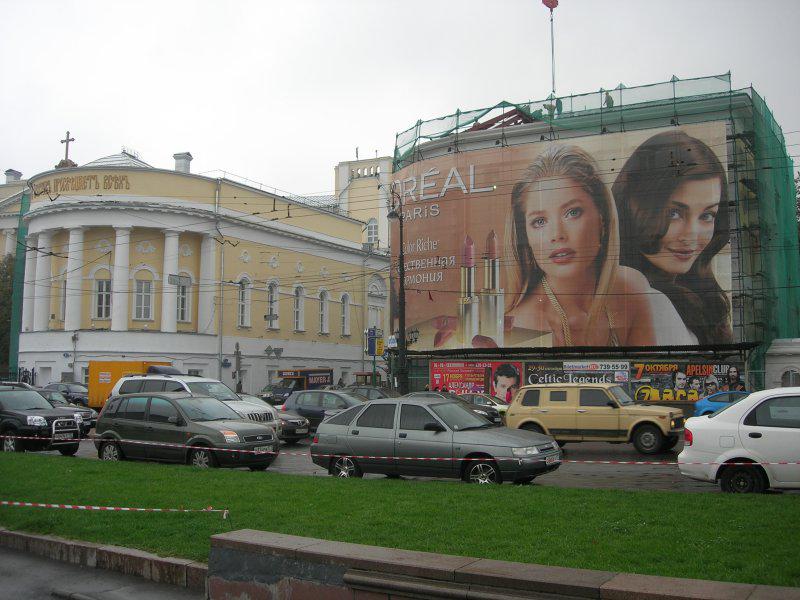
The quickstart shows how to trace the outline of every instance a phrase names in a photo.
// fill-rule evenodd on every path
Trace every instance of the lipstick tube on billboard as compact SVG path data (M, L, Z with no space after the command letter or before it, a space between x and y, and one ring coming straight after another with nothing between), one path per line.
M484 286L480 293L480 335L492 338L496 342L498 347L502 347L504 343L504 300L503 289L499 288L500 282L500 262L496 232L492 229L486 239L486 252L484 256Z
M479 299L475 291L475 246L471 237L467 235L464 241L461 271L461 294L459 300L459 336L462 347L471 347L473 338L479 333Z

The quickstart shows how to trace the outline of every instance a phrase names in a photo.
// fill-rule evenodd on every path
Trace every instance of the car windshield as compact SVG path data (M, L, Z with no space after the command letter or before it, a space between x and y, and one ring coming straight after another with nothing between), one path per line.
M0 392L0 401L5 409L20 410L45 409L52 409L51 404L40 394L32 390L14 390Z
M460 402L446 402L448 403L437 404L430 407L436 415L440 418L454 431L462 431L468 429L487 428L493 426L489 422L473 413Z
M87 387L80 384L71 384L67 386L68 390L73 393L88 393L88 389Z
M45 392L47 398L52 405L64 406L68 406L70 404L65 397L59 392L47 391L49 392Z
M217 399L212 397L192 397L190 398L180 398L175 401L191 421L203 421L226 420L232 419L235 420L242 419L239 415L229 407Z
M615 398L619 404L623 406L628 405L633 405L634 401L621 386L613 386L609 388L609 390Z
M223 383L215 381L207 382L191 382L187 384L191 393L206 396L211 396L219 400L232 401L237 401L241 399L229 388Z
M725 411L731 407L745 398L749 396L749 393L739 395L733 396L732 395L732 399L730 403L726 404L708 416L709 418L713 418Z

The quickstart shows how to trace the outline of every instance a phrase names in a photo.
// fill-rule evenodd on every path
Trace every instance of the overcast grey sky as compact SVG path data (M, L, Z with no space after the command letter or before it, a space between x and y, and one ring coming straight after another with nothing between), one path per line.
M76 139L70 156L80 164L131 146L152 166L173 168L172 153L191 150L193 173L222 169L296 193L324 193L334 188L333 166L354 157L358 145L361 157L392 153L396 133L423 119L466 109L546 97L550 91L549 12L538 0L357 0L223 1L0 0L0 70L2 74L0 171L15 167L27 177L52 167L63 155L62 137L68 128ZM800 76L800 0L562 0L556 11L557 94L583 93L624 83L630 86L732 71L734 87L754 86L772 108L791 145L800 143ZM799 146L789 146L790 154L800 154Z

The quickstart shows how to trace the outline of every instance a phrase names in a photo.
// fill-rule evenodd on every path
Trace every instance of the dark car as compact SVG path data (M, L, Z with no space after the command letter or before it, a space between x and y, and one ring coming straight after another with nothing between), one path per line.
M0 433L3 437L2 449L6 452L57 450L64 455L74 455L79 447L80 432L78 423L73 416L65 415L63 411L54 408L37 391L4 386L0 386Z
M307 390L292 393L280 409L284 412L293 412L307 419L311 429L315 429L324 418L334 413L366 402L366 398L357 394L340 390Z
M51 383L43 387L43 389L61 392L68 401L77 404L88 407L88 389L85 385L77 383Z
M274 429L268 425L242 420L238 413L216 398L191 395L183 392L165 393L155 394L135 394L113 397L107 402L98 419L94 441L102 460L138 459L191 464L197 467L248 467L252 470L264 470L273 462L279 451L278 438Z
M373 400L362 406L357 406L331 417L320 424L311 447L312 461L337 477L359 477L367 472L380 473L392 476L403 475L434 477L456 477L473 483L500 483L507 481L530 483L535 477L558 468L562 457L557 444L552 438L540 433L494 426L468 409L459 401L404 396L396 399Z
M351 392L358 394L365 397L370 400L386 398L393 398L401 396L399 392L375 386L359 385L354 385L352 386L348 386L342 389L342 391Z
M407 395L407 397L414 398L424 398L445 401L456 401L461 403L472 412L494 424L498 425L502 423L500 412L493 407L483 405L479 406L463 398L459 395L451 392L421 391L423 392L413 392Z
M301 440L306 439L310 437L310 423L308 419L300 415L293 412L281 411L279 415L279 419L281 427L280 439L288 445L293 445L297 443Z
M95 426L98 414L92 409L83 406L68 402L61 392L41 388L35 390L39 393L49 402L52 407L60 411L66 415L80 415L81 419L79 426L82 438L88 437L90 429Z

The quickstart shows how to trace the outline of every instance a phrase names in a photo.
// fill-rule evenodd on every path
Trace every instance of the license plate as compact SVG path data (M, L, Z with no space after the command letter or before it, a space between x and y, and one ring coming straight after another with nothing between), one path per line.
M501 418L500 417L496 417L492 420L496 423L500 423L501 422Z
M55 433L54 435L54 439L70 439L73 437L73 433Z
M265 453L273 451L271 446L258 446L253 449L257 453Z
M545 460L545 464L547 465L551 465L556 463L560 461L560 457L556 455L551 455L553 456L547 456Z
M305 428L297 428L295 431L297 434L308 433L308 428L304 427Z

